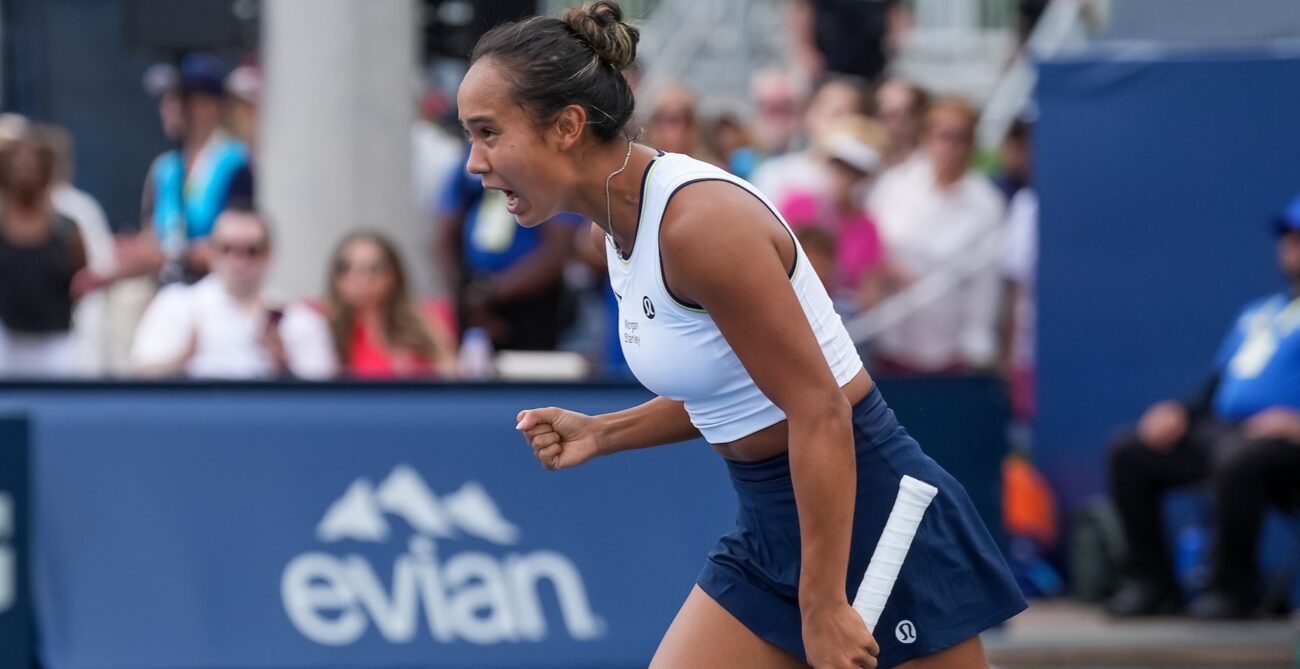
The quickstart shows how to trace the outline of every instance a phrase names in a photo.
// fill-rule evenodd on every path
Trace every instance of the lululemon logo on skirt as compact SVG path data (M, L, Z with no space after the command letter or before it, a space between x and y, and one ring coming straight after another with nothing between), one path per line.
M895 634L899 642L906 644L910 644L916 641L917 637L917 632L913 623L908 620L902 620L896 627Z

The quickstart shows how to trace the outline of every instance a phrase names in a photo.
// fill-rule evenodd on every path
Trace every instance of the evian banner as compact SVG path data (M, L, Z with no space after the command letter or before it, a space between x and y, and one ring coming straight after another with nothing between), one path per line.
M43 660L50 669L230 667L367 667L616 669L645 666L716 539L734 522L735 503L723 465L707 446L699 443L629 454L561 473L543 471L513 428L518 409L551 403L596 412L628 406L648 397L631 387L424 389L290 388L217 392L195 389L50 392L25 398L33 415L37 524L34 584Z
M461 641L484 645L523 641L542 642L555 633L580 642L602 638L605 624L593 613L581 573L570 558L553 550L530 550L521 546L521 530L504 518L498 506L483 486L474 480L439 499L414 468L404 464L394 468L377 489L366 478L357 479L338 500L332 503L316 528L316 539L335 546L298 555L286 566L280 583L287 616L303 635L322 645L349 645L361 639L371 625L386 641L410 644L421 634L441 643ZM340 553L351 541L389 544L395 548L390 571L355 553ZM563 625L549 624L542 603L547 593L554 593ZM386 586L379 573L392 574Z

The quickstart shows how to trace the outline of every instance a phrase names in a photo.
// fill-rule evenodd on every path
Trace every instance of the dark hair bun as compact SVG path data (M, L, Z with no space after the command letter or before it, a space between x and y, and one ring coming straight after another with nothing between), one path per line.
M618 71L624 69L635 60L639 33L637 29L623 21L623 10L614 0L599 0L579 8L571 8L565 12L562 19L569 29L602 60Z

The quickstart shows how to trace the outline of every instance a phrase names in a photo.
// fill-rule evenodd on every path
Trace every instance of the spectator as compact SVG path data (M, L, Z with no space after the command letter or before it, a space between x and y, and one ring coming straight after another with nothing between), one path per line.
M753 127L756 148L761 158L784 154L794 149L799 137L801 117L805 100L803 88L791 73L775 69L764 69L756 72L751 79L751 94L758 112Z
M910 161L883 174L869 197L869 210L878 224L893 267L901 273L907 300L924 295L921 279L948 276L952 283L937 295L916 302L907 317L883 333L876 342L876 361L879 371L901 373L940 373L992 368L997 360L996 324L1000 284L997 265L1004 207L996 190L986 178L970 169L976 114L966 102L950 99L938 102L927 112L923 159Z
M75 343L71 332L73 309L72 288L73 278L86 264L85 249L75 223L55 211L50 194L54 179L55 159L52 147L28 132L0 148L0 196L4 204L0 216L0 376L42 377L71 375L77 372Z
M462 168L469 156L466 151L461 169L455 170L442 194L436 249L438 264L444 274L445 285L454 287L458 324L462 333L471 328L486 329L496 350L554 350L575 316L575 305L564 281L564 265L572 257L576 230L587 222L576 216L565 218L570 225L519 226L507 210L504 196L499 190L483 190L481 179Z
M880 84L875 93L875 104L878 117L887 130L889 149L885 161L887 167L897 166L914 157L920 147L921 132L928 104L928 96L922 89L900 78L891 78Z
M713 114L707 123L704 138L706 151L717 158L730 173L748 180L757 165L758 159L751 133L737 112L728 110Z
M753 184L773 202L782 202L791 192L800 191L815 192L822 198L829 192L830 178L823 161L810 143L800 150L765 160L754 172ZM841 118L864 114L866 110L865 92L860 81L850 77L839 76L826 79L815 89L804 117L804 130L808 138L813 138L830 124Z
M312 380L333 377L337 367L327 321L312 308L297 302L284 303L269 297L263 290L263 279L272 257L271 232L263 216L252 210L235 206L220 215L211 234L212 272L193 285L173 284L162 289L147 310L137 332L131 356L135 373L144 376L184 376L201 378L257 379L291 375Z
M71 134L63 127L49 126L38 129L52 148L55 163L54 172L55 185L51 194L55 210L75 223L85 248L86 268L74 278L73 293L77 300L73 320L77 349L78 370L85 375L99 376L107 373L109 361L107 297L100 289L106 284L102 278L113 276L117 270L114 240L104 210L95 198L74 186L73 140Z
M718 162L714 157L706 155L701 139L701 135L697 117L696 96L690 88L680 83L669 83L661 88L655 96L647 129L647 144L668 153L677 153L712 162Z
M1030 184L1030 172L1032 168L1029 129L1029 121L1023 118L1017 118L1012 124L999 148L998 157L999 168L993 179L994 184L1003 195L1006 202L1010 203L1015 194Z
M1038 201L1030 179L1032 155L1032 139L1029 124L1019 119L1004 144L1011 143L1017 145L1009 151L1015 153L1020 165L1022 180L1010 200L1007 212L1006 242L1001 265L1005 295L1002 328L1002 368L1009 381L1013 412L1018 418L1029 419L1034 415L1035 379L1036 275L1038 236Z
M169 141L180 141L184 134L183 108L181 98L179 73L173 65L165 63L157 63L148 68L143 77L143 85L147 93L158 100L158 113L163 134Z
M215 219L230 201L253 201L253 182L247 147L223 128L225 91L223 70L219 62L208 56L191 55L182 62L179 80L182 115L181 148L163 153L152 164L145 184L143 211L144 227L152 229L162 243L167 262L163 269L164 282L181 279L192 281L206 273L211 256L210 247L204 241L211 232Z
M1167 401L1150 406L1137 425L1135 433L1119 439L1112 447L1109 460L1112 490L1119 510L1129 550L1125 572L1126 582L1107 604L1114 615L1166 613L1180 610L1183 602L1166 551L1160 501L1169 489L1210 481L1214 491L1214 534L1208 590L1191 603L1190 613L1201 618L1243 618L1251 615L1259 604L1256 546L1264 513L1269 506L1295 509L1300 503L1300 358L1300 219L1299 196L1276 221L1278 263L1289 284L1288 290L1254 301L1242 310L1215 357L1213 377L1196 399L1186 403Z
M906 21L903 9L896 0L790 0L787 24L795 56L811 78L830 73L851 75L873 82L884 71Z
M822 228L830 233L835 251L828 275L819 273L828 286L828 291L843 311L848 312L874 304L880 297L882 289L880 281L884 268L884 250L876 224L865 210L865 194L882 164L882 158L887 148L884 130L880 125L863 116L849 116L830 123L817 137L818 154L824 157L829 184L825 198L812 191L800 190L792 192L777 206L790 225L800 231L808 227Z
M454 377L456 366L454 336L436 314L421 309L410 297L406 275L398 254L391 242L377 233L362 232L349 235L337 246L331 265L327 309L335 350L345 372L356 378L387 379L409 377Z

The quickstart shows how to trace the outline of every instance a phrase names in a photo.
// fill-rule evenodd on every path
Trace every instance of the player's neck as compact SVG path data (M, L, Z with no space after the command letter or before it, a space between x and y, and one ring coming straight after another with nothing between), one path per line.
M634 143L629 158L626 143L620 140L603 147L592 154L575 194L572 210L595 222L600 228L613 235L618 247L625 253L630 252L634 243L641 202L641 184L645 170L657 153L647 147ZM626 157L628 166L609 180L608 205L606 198L606 180L623 166Z

